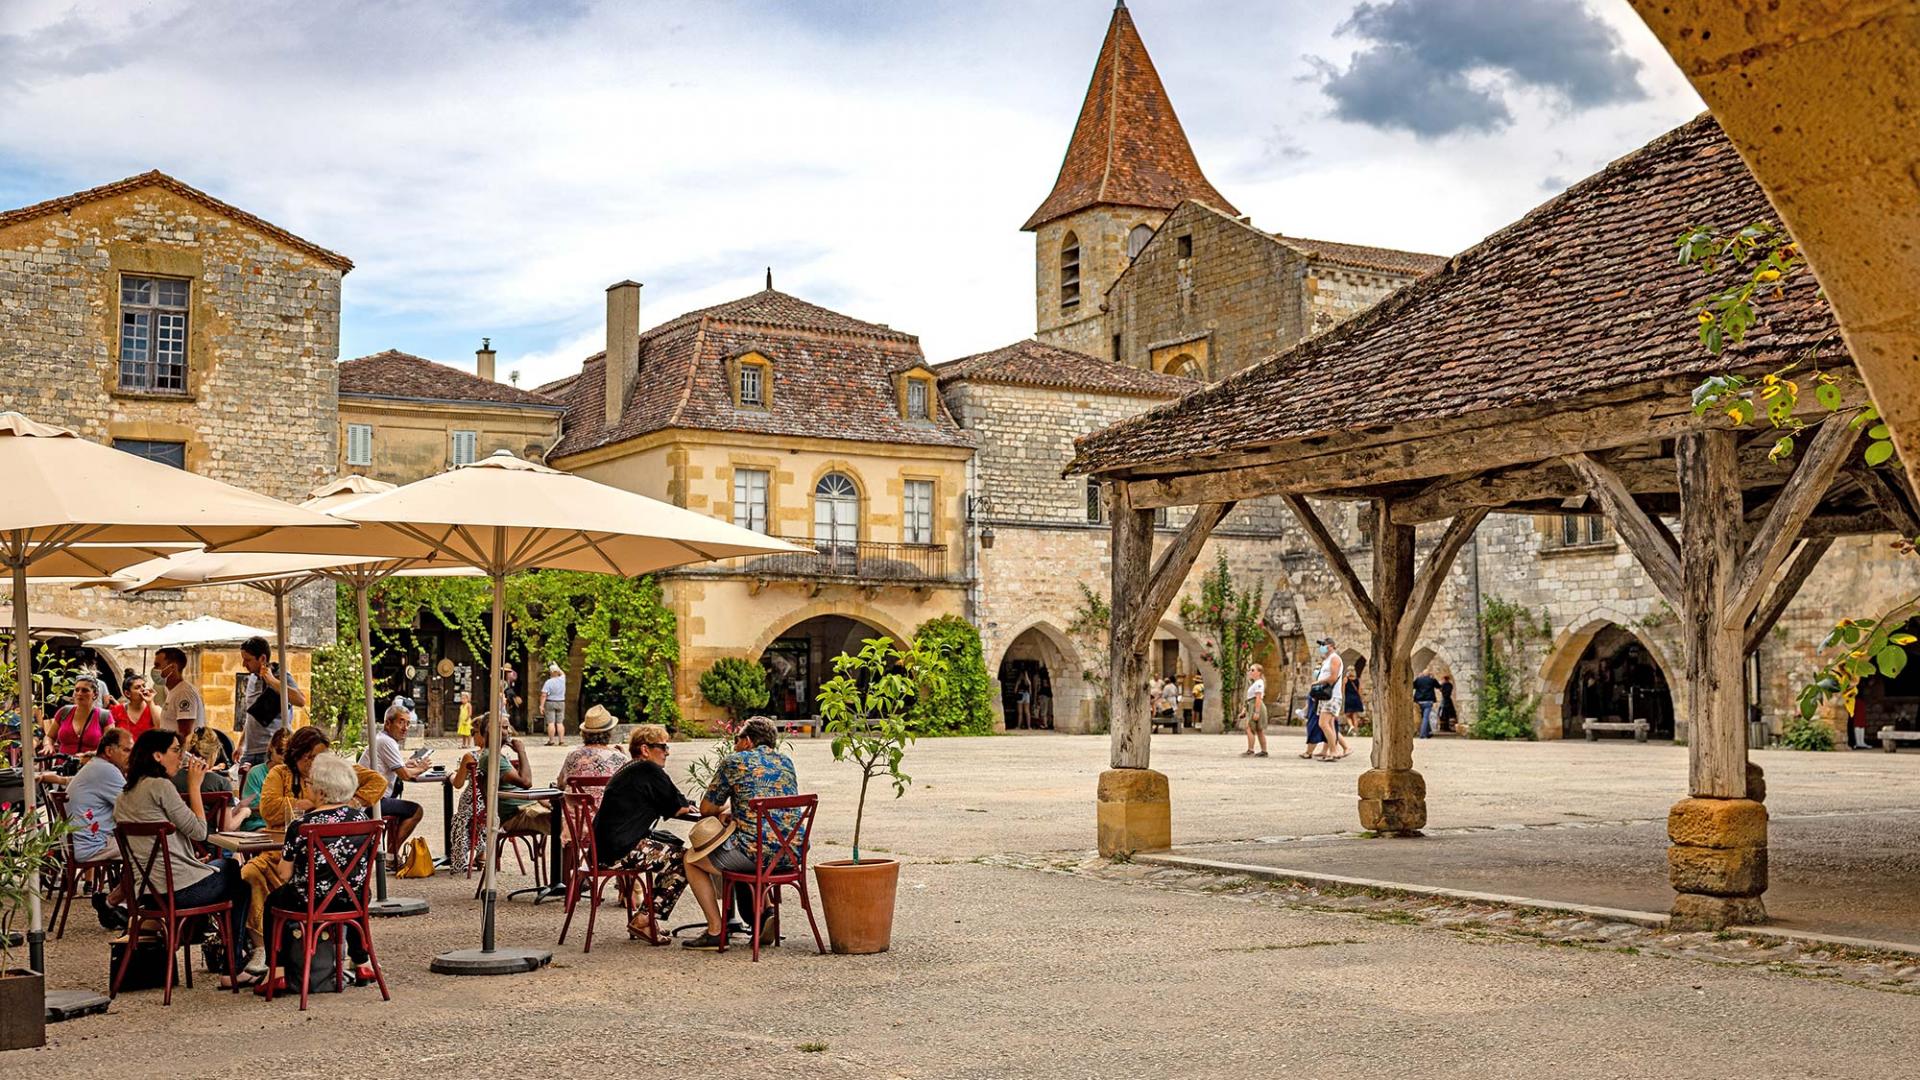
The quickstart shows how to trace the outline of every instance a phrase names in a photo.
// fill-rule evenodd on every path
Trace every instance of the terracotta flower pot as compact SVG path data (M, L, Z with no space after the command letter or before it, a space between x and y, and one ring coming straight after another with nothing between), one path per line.
M38 1047L45 1045L45 980L41 974L20 970L0 970L0 1051Z
M869 954L883 952L889 948L900 863L891 859L867 858L857 864L845 859L817 863L814 868L819 898L828 929L831 950L838 954Z

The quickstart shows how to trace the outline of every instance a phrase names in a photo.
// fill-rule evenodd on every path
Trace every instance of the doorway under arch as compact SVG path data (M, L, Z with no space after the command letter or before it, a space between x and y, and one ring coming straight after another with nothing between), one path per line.
M1583 738L1585 720L1613 722L1647 720L1651 738L1672 739L1675 732L1673 698L1664 669L1652 650L1637 636L1617 623L1607 622L1594 629L1564 675L1561 697L1560 738Z
M832 659L842 653L857 652L867 639L895 637L888 631L855 617L838 614L820 614L798 621L774 637L761 652L758 660L767 671L770 698L767 712L781 719L806 718L817 714L816 700L820 685L834 677Z
M1083 715L1088 693L1081 660L1070 639L1054 625L1039 620L1015 635L1003 652L996 673L1006 729L1047 729L1072 732L1089 731L1092 718Z

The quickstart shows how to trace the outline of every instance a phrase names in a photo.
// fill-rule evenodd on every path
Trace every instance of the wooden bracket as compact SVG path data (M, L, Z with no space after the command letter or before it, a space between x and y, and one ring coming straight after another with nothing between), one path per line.
M1875 506L1883 513L1902 536L1911 539L1920 535L1920 514L1916 514L1914 505L1904 483L1894 476L1856 461L1848 464L1845 471L1862 489Z
M1286 494L1281 497L1328 563L1370 636L1377 635L1380 623L1379 610L1353 569L1340 546L1304 497L1299 495Z
M1154 630L1184 583L1212 531L1234 507L1233 502L1203 504L1195 509L1193 516L1154 563L1137 612L1137 622L1128 628L1129 640L1137 651L1144 651L1150 645Z
M1592 494L1601 502L1619 535L1636 557L1665 599L1677 608L1681 606L1682 594L1680 553L1671 532L1640 505L1627 486L1612 469L1589 454L1577 453L1564 459L1587 483Z
M1851 457L1860 433L1852 426L1853 412L1836 414L1823 421L1812 440L1740 559L1720 614L1726 628L1744 628L1763 597L1765 589L1801 534L1802 528L1829 491L1841 469Z
M1491 507L1473 507L1464 510L1454 517L1417 575L1404 614L1398 622L1394 647L1396 656L1410 658L1420 632L1459 552L1473 535L1478 526L1491 511Z
M1820 560L1834 542L1833 538L1824 537L1803 539L1797 551L1764 603L1758 609L1747 627L1744 642L1744 653L1750 654L1756 651Z

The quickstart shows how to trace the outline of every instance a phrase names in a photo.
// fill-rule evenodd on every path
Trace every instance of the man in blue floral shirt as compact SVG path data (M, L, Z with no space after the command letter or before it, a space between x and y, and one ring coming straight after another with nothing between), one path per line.
M749 804L754 799L799 795L796 772L791 759L777 750L778 735L771 721L764 717L752 717L744 723L735 738L734 751L721 761L699 807L701 814L732 819L735 832L702 859L687 861L689 885L706 917L707 929L700 937L684 942L685 948L717 950L724 942L719 893L722 871L753 873L757 820ZM785 828L798 820L799 811L781 811L791 819L777 822ZM770 830L765 842L771 848L777 841ZM790 869L782 863L776 869Z

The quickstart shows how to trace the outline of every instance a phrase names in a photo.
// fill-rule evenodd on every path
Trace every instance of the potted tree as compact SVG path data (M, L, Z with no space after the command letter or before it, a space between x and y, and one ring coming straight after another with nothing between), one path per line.
M859 653L834 658L835 677L821 686L818 701L836 760L853 762L861 771L850 859L816 863L815 877L833 951L844 955L885 952L889 947L899 868L897 860L862 855L861 844L865 804L871 780L882 775L890 778L896 799L905 793L911 778L900 769L906 749L914 737L907 715L910 702L929 680L938 680L938 665L931 664L927 647L915 642L903 653L886 638L867 640Z
M31 887L55 861L64 833L72 827L62 820L49 829L21 813L0 815L0 1051L36 1047L45 1044L45 973L14 967L16 934L21 934L29 911Z

